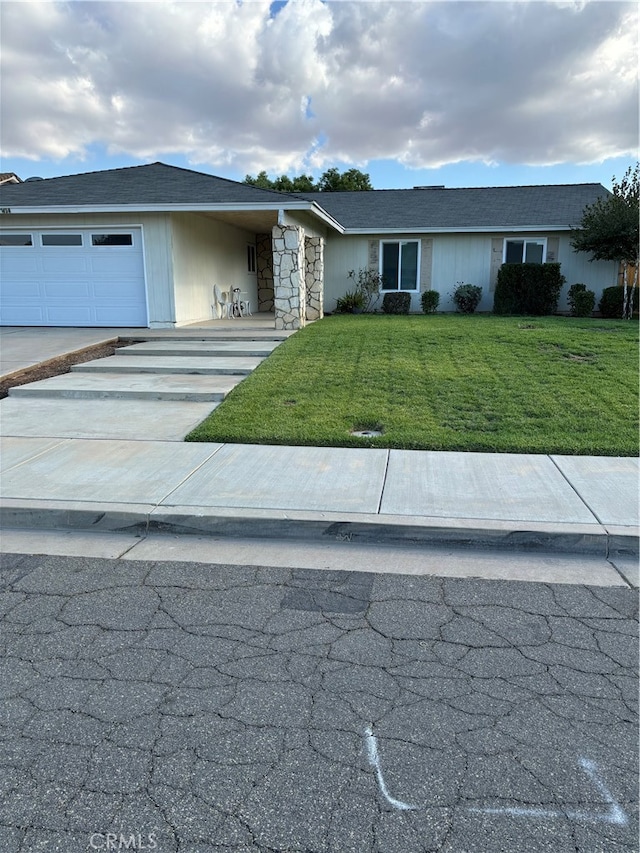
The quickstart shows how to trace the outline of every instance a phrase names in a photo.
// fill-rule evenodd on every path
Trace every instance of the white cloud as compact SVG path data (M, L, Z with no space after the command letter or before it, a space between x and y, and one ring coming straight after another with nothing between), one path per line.
M637 58L637 8L634 3L454 2L323 2L319 0L291 0L272 17L269 2L121 2L23 3L4 0L0 5L3 44L2 149L3 157L50 158L79 157L94 143L144 160L182 154L195 164L249 171L285 172L327 167L341 161L363 165L372 158L391 158L414 167L432 167L465 160L536 164L587 162L635 154L638 142Z

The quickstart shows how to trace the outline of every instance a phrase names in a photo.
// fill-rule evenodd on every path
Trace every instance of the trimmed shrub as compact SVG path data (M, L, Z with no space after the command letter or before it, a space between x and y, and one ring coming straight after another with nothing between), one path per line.
M411 297L410 293L402 291L386 292L383 298L382 309L385 314L408 314L410 309L411 301Z
M510 263L502 265L498 273L493 310L495 314L505 315L510 314L522 314L540 316L555 313L561 289L566 279L560 272L560 263L539 264L535 263Z
M576 317L590 317L595 307L595 292L587 290L585 284L578 283L571 286L568 293L568 300L571 316Z
M574 305L571 312L573 317L590 317L594 311L595 303L595 292L586 289L585 291L577 293L575 296Z
M455 290L452 296L454 302L458 310L463 313L474 313L481 299L482 291L481 287L469 284L460 284Z
M604 318L618 319L622 319L623 315L624 292L624 288L620 286L612 286L604 289L598 307L601 314ZM637 313L639 303L638 288L633 289L633 313Z
M437 291L429 290L422 293L421 298L421 305L423 313L427 314L436 312L439 303L440 295Z

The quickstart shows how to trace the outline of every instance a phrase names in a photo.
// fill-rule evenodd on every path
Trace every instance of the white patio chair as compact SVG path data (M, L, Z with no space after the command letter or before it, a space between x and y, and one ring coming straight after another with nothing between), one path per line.
M213 290L214 301L212 307L215 317L219 319L224 318L228 319L232 316L231 312L232 304L228 292L222 291L218 285L214 285Z

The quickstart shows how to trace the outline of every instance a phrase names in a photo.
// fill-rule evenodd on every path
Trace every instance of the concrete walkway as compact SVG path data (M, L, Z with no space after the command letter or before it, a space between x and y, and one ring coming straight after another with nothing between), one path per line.
M452 545L591 555L623 560L638 552L638 458L586 457L220 444L186 444L181 438L211 411L213 403L174 400L82 399L12 395L0 403L2 524L7 527L74 529L129 532L155 530L237 537L276 537L318 542L335 541ZM207 334L229 338L232 320L222 330L208 329ZM162 358L139 346L140 359ZM232 332L253 337L252 329L238 326ZM176 330L156 339L174 339L184 330ZM196 355L190 345L184 358L209 358ZM125 359L122 349L113 359ZM211 349L211 336L202 346Z

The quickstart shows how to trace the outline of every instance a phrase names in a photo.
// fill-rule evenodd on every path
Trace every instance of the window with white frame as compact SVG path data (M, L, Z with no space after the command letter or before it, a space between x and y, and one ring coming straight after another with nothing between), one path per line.
M0 232L0 246L7 247L33 247L33 239L31 233L4 232Z
M253 244L247 244L247 269L248 273L252 274L256 273L256 246Z
M419 270L420 256L418 240L401 240L397 241L381 241L380 248L380 272L383 278L383 290L396 290L413 291L419 289Z
M43 247L69 247L82 246L83 244L82 234L78 233L50 233L50 234L41 234L41 243Z
M91 245L95 247L114 247L133 246L133 233L117 232L119 233L92 233L91 238Z
M544 263L546 259L546 239L537 238L539 239L505 239L504 246L503 263Z

